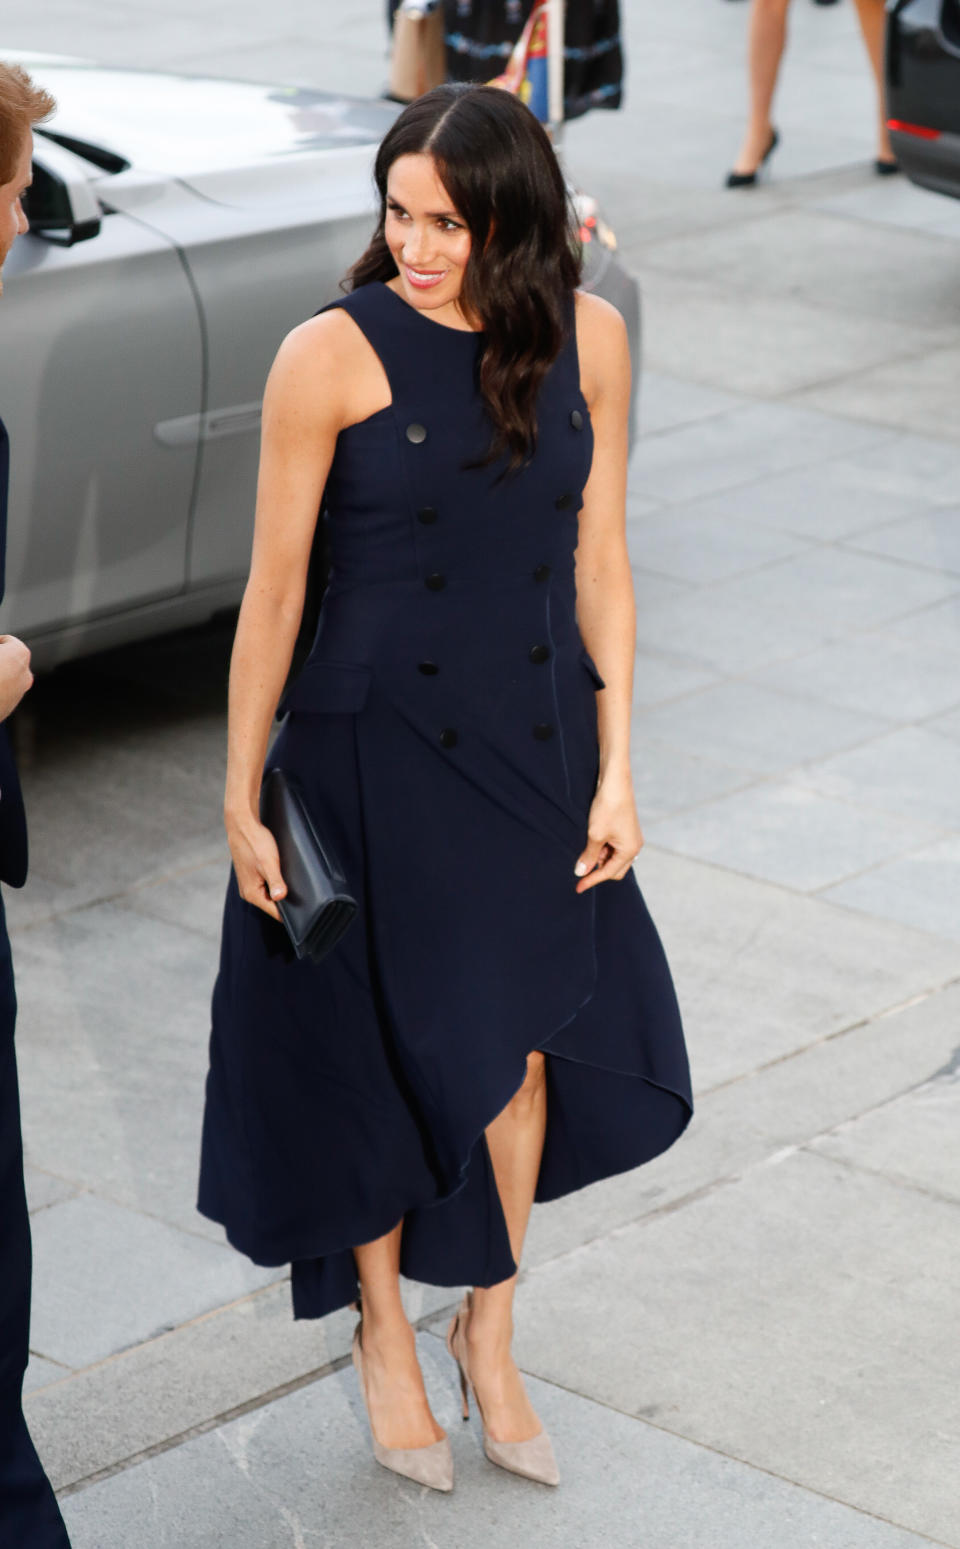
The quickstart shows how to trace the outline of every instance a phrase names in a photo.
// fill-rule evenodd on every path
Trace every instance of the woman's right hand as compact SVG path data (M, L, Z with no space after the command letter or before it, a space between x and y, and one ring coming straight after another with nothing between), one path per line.
M278 849L272 833L261 823L253 812L234 813L225 811L225 823L228 840L241 897L247 902L256 906L276 921L281 919L275 900L285 898L287 890L281 874Z
M33 677L30 666L31 656L29 648L16 637L9 635L0 635L0 721L6 720L32 685Z

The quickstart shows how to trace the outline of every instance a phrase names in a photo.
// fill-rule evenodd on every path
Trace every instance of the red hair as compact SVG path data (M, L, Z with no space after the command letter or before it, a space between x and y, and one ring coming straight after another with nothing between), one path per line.
M19 65L6 63L0 60L0 184L7 183L13 179L25 137L35 124L44 120L55 110L55 100L47 91L36 85L28 74Z

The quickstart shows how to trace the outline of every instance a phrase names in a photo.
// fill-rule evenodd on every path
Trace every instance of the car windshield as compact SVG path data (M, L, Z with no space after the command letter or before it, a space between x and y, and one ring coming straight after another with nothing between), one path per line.
M199 159L206 170L226 169L247 162L268 160L295 152L373 143L381 138L391 118L385 104L338 97L307 89L118 70L81 65L57 66L43 68L43 81L58 101L58 110L49 123L51 135L107 171L119 170L117 161L175 176L195 170Z

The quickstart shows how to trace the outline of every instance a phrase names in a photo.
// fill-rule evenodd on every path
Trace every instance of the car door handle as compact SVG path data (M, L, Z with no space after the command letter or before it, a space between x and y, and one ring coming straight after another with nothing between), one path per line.
M154 428L155 439L165 447L178 448L228 436L259 432L261 418L261 400L250 403L226 407L158 422Z

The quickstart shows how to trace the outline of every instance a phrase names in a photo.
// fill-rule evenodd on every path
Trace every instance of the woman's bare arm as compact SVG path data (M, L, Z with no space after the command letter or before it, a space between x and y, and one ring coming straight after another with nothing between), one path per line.
M347 399L348 356L356 351L355 326L339 312L317 317L292 332L281 346L268 379L264 400L254 539L250 574L241 606L230 669L225 823L241 895L277 919L279 914L272 900L285 893L273 836L258 822L259 788L272 720L287 676L302 614L310 555L321 499L340 430L349 420L351 406Z
M582 389L589 405L594 434L594 456L580 517L576 569L578 620L583 639L607 686L598 695L600 777L590 816L588 844L577 866L580 892L602 881L625 877L643 842L635 808L630 769L630 730L636 622L632 576L627 548L625 512L631 367L626 329L618 311L595 296L577 296L577 329Z

